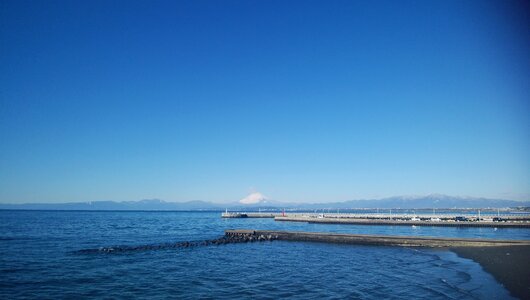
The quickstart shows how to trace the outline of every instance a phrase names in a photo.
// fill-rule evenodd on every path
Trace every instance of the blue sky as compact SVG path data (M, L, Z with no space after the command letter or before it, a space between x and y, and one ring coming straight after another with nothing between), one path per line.
M530 200L530 70L529 7L522 1L478 1L0 1L0 203L159 199L170 201L202 200L224 202L239 200L251 191L258 191L277 201L318 202L434 193L525 200Z

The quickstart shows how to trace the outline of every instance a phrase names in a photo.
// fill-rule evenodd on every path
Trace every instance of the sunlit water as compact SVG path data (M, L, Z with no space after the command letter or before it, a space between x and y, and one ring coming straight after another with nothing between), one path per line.
M279 222L269 219L220 219L220 213L190 212L64 212L42 211L0 211L0 298L62 298L85 297L185 298L194 299L203 297L224 298L269 298L288 297L301 299L316 298L357 298L370 299L391 298L401 299L420 298L460 299L509 298L509 293L475 262L460 258L450 251L393 247L381 247L289 242L280 241L148 251L135 251L113 254L78 254L78 250L120 245L128 246L212 239L222 236L225 229L234 228L293 230L375 234L474 237L505 239L530 239L529 229L509 229L433 227L331 225Z

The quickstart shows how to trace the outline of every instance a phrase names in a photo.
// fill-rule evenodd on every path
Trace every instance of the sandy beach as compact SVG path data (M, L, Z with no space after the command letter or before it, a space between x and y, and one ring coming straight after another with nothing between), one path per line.
M461 247L451 248L452 251L465 258L471 259L479 263L485 270L491 274L502 284L508 289L513 296L523 299L530 299L530 246L500 246L498 247Z

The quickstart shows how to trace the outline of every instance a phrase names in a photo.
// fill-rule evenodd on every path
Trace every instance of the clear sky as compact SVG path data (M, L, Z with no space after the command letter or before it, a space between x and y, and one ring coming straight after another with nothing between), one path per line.
M0 203L159 199L170 201L204 200L218 202L238 201L251 191L258 191L277 201L320 202L436 193L522 200L530 200L530 8L524 1L178 1L4 1L0 2Z

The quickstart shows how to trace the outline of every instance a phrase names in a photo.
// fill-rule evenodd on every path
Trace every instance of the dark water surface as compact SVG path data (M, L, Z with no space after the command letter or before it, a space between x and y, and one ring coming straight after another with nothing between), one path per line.
M288 297L296 299L326 298L399 299L421 298L444 299L509 299L509 293L477 264L470 260L460 258L451 252L440 250L285 242L280 241L145 251L133 251L109 254L101 253L79 254L79 250L120 245L134 246L214 239L222 236L225 229L234 228L324 231L371 234L474 237L506 239L529 239L529 229L511 229L475 228L331 225L279 222L269 219L220 219L220 213L192 212L72 212L50 211L0 211L0 298L71 298L76 297L147 298L269 298Z

